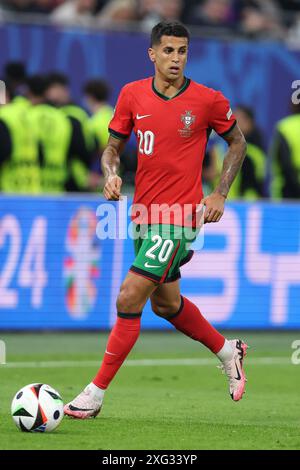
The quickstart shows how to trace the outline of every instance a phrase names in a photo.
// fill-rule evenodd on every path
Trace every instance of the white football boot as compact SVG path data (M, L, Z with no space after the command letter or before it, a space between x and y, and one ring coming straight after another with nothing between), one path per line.
M88 385L76 398L69 403L64 406L64 413L69 416L79 419L85 419L97 416L101 410L103 401L103 399L96 399L91 392Z
M224 361L221 366L218 367L222 369L223 373L227 375L229 383L229 389L231 397L234 401L239 401L242 397L245 391L245 387L247 379L243 367L243 363L248 345L241 340L237 339L232 340L228 340L231 344L233 350L233 354L232 359L228 361Z

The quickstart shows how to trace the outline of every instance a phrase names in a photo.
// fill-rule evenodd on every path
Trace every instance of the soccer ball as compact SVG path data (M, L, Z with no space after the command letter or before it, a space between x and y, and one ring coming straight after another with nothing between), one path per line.
M39 432L49 432L54 430L60 423L64 415L63 408L63 402L58 392L47 384L35 383L24 387L17 392L12 401L11 410L12 417L16 425L21 431L28 432L32 431Z

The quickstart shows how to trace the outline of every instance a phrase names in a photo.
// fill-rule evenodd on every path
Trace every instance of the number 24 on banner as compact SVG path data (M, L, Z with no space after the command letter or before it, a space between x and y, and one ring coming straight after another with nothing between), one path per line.
M2 264L0 274L0 308L14 308L18 307L19 297L18 289L11 286L12 282L17 270L17 286L31 288L31 303L33 307L37 308L41 307L43 298L43 290L47 283L47 273L44 268L47 225L47 220L43 217L38 217L34 219L25 249L22 255L22 236L20 224L18 220L15 216L8 214L0 220L0 254L7 241L9 245L6 258Z

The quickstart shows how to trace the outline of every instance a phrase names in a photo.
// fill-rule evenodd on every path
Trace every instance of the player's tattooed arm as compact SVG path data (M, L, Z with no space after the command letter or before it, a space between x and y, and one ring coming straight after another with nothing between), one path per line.
M244 137L237 124L231 132L224 137L229 146L228 150L225 156L219 184L212 193L201 201L205 206L204 217L204 223L218 222L221 218L224 212L224 206L230 187L242 165L246 152L246 142Z
M219 193L226 198L228 194L230 188L235 178L241 167L246 154L246 147L247 149L246 141L238 125L235 125L231 132L222 137L225 139L228 144L228 149L224 159L222 171L219 184L214 191Z
M118 171L120 163L120 155L125 147L125 142L111 136L110 136L106 147L102 155L101 161L102 169L105 179L105 185L103 191L104 196L108 200L119 200L121 196L121 190L122 180L118 175Z

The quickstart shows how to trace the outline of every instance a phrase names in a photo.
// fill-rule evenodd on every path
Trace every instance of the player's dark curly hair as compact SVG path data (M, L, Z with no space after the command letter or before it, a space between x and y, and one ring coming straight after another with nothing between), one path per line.
M162 21L153 27L151 34L151 43L150 47L160 44L162 35L166 36L185 37L190 41L190 34L187 28L181 23L177 21L167 22L169 21Z

